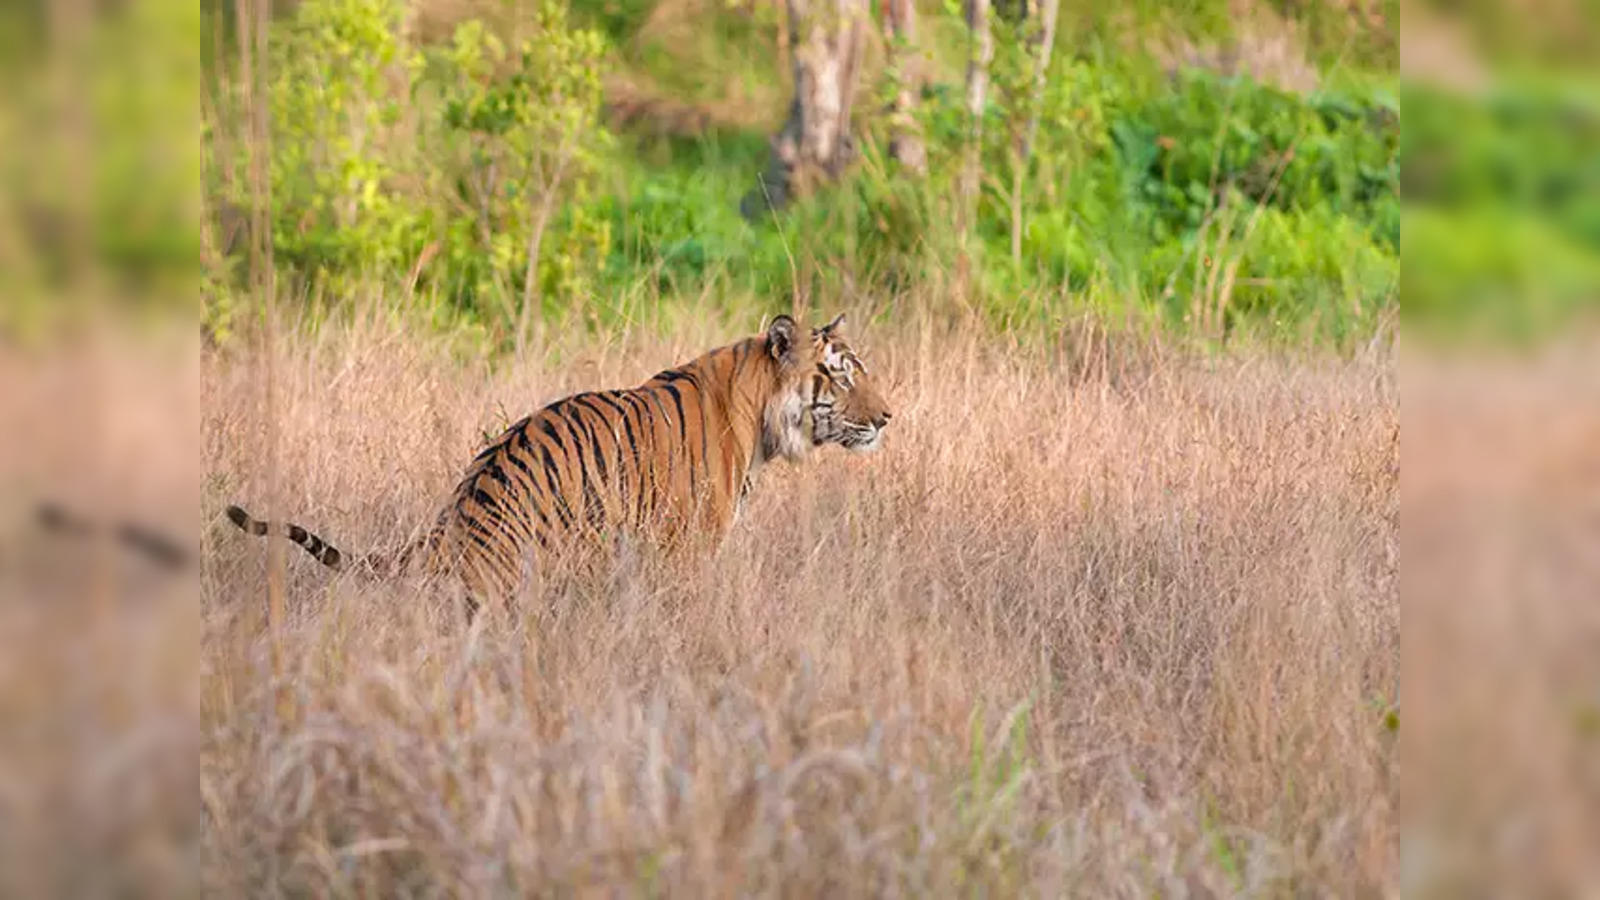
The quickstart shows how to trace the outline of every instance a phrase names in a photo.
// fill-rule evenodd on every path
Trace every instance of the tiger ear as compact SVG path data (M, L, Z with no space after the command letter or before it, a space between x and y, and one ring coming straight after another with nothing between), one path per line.
M845 318L845 314L841 313L825 326L813 329L813 337L826 340L831 337L835 331L843 325Z
M794 343L796 325L793 319L786 315L778 315L768 327L766 340L768 353L775 359L782 360L789 355Z

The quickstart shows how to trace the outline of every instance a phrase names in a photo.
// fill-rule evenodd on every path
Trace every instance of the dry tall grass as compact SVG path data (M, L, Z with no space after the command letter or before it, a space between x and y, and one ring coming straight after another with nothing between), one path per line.
M202 771L204 885L214 892L507 895L595 891L683 895L1144 895L1393 893L1399 881L1392 720L1398 673L1396 393L1388 361L1245 358L1211 362L1116 350L1072 365L985 339L900 325L857 332L896 409L885 450L860 458L833 451L763 472L750 509L719 553L706 559L629 559L599 583L570 584L471 629L426 591L331 578L297 551L289 557L289 609L276 681L265 633L265 548L226 525L222 503L261 501L260 361L242 353L205 360ZM642 337L600 347L575 344L500 371L459 363L399 331L368 325L281 344L276 363L283 508L343 548L395 544L435 509L485 433L567 391L626 384L738 334L703 321L681 328L670 343Z

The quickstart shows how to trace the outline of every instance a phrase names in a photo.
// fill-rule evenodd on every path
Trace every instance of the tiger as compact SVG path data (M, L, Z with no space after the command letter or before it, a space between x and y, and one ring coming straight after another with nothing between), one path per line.
M585 392L561 398L511 425L477 454L429 529L397 553L352 557L301 526L287 522L278 529L231 504L226 516L247 534L264 535L278 531L328 568L386 576L416 570L433 575L455 575L466 590L468 620L486 600L508 601L522 585L529 566L580 545L593 545L623 532L638 533L669 549L700 539L719 544L749 497L757 472L770 460L800 461L814 447L832 444L860 453L879 449L892 414L863 361L846 338L842 314L801 340L801 327L791 316L778 315L762 333L719 348L657 374L633 389Z

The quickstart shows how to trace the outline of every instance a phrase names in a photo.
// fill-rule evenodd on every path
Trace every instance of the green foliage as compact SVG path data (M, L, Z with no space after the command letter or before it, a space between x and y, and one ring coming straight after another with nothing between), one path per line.
M471 306L483 306L482 298L508 296L505 285L516 285L523 304L545 293L576 298L590 291L589 276L609 250L609 226L584 207L585 188L610 140L597 121L601 97L599 61L604 49L598 33L568 29L563 8L548 2L540 7L534 25L539 38L522 41L512 53L476 19L463 23L429 70L442 110L444 175L461 211L445 227L442 260L446 289ZM564 201L572 198L552 255L541 254L544 236Z
M638 0L540 4L532 17L511 15L523 37L468 18L441 44L418 44L403 33L399 0L305 0L272 30L272 225L278 263L337 298L373 278L437 303L434 319L453 328L465 323L501 343L535 316L579 315L597 325L628 318L639 297L762 297L781 307L795 287L813 298L862 292L890 299L921 287L951 285L958 247L954 190L969 125L959 82L964 37L958 9L923 16L919 71L932 74L917 112L930 170L919 178L885 160L888 122L876 113L906 73L873 70L857 99L858 162L841 182L790 206L780 220L745 221L737 204L767 160L770 125L738 106L759 101L776 118L788 76L771 50L781 26L772 8L719 1L671 10ZM1042 89L1036 89L1037 32L997 14L990 103L984 113L983 180L971 257L974 293L949 302L971 304L1001 327L1050 329L1085 306L1166 322L1217 339L1235 330L1346 341L1365 335L1396 302L1399 282L1399 105L1385 85L1348 76L1305 95L1203 70L1168 71L1067 9ZM612 138L599 121L604 73L620 67L626 83L722 121L699 136ZM1222 5L1206 0L1166 11L1136 5L1120 28L1170 28L1195 40L1227 35L1232 26ZM235 125L223 111L206 122L211 197L247 207L243 161L213 134ZM220 258L208 272L208 295L224 295L242 267ZM208 306L222 325L229 307L219 299Z
M1538 339L1581 318L1595 318L1600 288L1600 158L1600 103L1596 93L1516 83L1484 98L1468 98L1414 85L1404 99L1413 121L1405 133L1403 181L1409 206L1404 217L1407 250L1403 276L1406 321L1432 336L1451 339L1492 337L1517 341Z
M511 47L477 20L462 22L448 45L415 48L401 35L402 5L395 0L307 0L271 29L270 180L273 243L278 264L337 293L379 273L445 299L455 315L505 334L536 298L569 299L585 295L609 251L609 223L592 210L592 179L611 142L600 123L602 39L595 32L569 27L564 6L547 1L536 9L529 37ZM237 206L248 207L251 197L243 176L215 189ZM248 172L245 158L233 170Z
M421 60L414 54L403 56L397 33L401 8L389 0L312 0L299 6L294 17L274 28L270 44L271 190L274 253L297 269L339 271L404 268L410 263L411 237L423 227L416 210L394 197L389 188L411 160L394 155L405 97L388 88L391 73L409 83ZM241 183L240 205L247 201Z
M1179 75L1172 90L1145 97L1125 98L1112 131L1133 194L1149 208L1153 236L1159 240L1196 227L1216 207L1218 190L1228 185L1240 191L1247 200L1288 212L1318 211L1371 223L1378 239L1391 248L1398 247L1398 104L1383 95L1365 98L1323 93L1301 96L1241 79L1228 79L1197 70Z
M1073 304L1120 294L1172 321L1227 331L1240 325L1297 339L1308 333L1340 341L1361 336L1396 299L1398 271L1398 113L1384 90L1296 95L1250 81L1202 72L1182 72L1170 82L1134 65L1118 68L1064 55L1054 62L1039 100L1040 123L1033 151L1018 180L1016 146L1031 100L1032 64L1017 46L1026 35L1014 29L997 52L995 101L986 113L985 179L975 253L983 307L1001 325L1051 325ZM902 173L882 159L883 133L869 127L858 166L842 184L794 206L779 224L742 222L727 201L765 159L761 142L720 136L670 146L663 159L628 169L615 225L625 252L607 271L623 275L650 268L665 287L694 292L706 277L729 277L752 290L787 295L791 279L784 240L825 292L855 285L895 291L948 271L954 252L952 192L966 130L966 115L956 86L934 85L921 108L931 170L924 180ZM1020 223L1018 258L1010 253L1012 223Z
M1395 300L1399 240L1397 104L1383 91L1298 95L1245 79L1192 70L1161 78L1136 65L1110 66L1067 57L1054 63L1039 103L1040 124L1032 155L1024 164L1015 149L1029 106L1029 62L1016 51L1026 34L1000 28L995 100L986 112L985 170L992 178L980 207L980 233L986 240L986 276L991 287L1017 297L1042 278L1082 292L1098 279L1156 301L1176 321L1196 321L1196 308L1217 307L1209 325L1226 331L1243 319L1294 331L1307 324L1325 336L1344 337L1371 324L1373 313ZM927 113L942 177L953 178L965 116L954 90L934 93ZM1005 265L1010 232L1019 228L1016 257Z

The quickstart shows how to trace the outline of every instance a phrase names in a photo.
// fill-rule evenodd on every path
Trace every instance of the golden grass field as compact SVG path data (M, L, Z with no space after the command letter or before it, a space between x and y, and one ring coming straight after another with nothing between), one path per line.
M1214 359L1083 328L1049 349L908 321L852 329L896 411L882 452L854 457L829 447L801 465L770 465L730 539L711 557L629 556L601 576L563 583L470 627L427 587L337 578L288 547L285 616L275 640L266 628L268 544L235 531L219 513L228 501L268 509L265 359L249 342L201 355L201 885L214 894L419 895L1145 896L1394 894L1399 883L1395 710L1399 680L1398 397L1388 349L1348 359L1242 350ZM395 545L432 514L487 433L567 392L629 384L760 326L707 320L603 342L572 338L500 367L467 362L395 325L367 322L277 339L271 361L279 491L273 508L349 551Z

